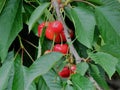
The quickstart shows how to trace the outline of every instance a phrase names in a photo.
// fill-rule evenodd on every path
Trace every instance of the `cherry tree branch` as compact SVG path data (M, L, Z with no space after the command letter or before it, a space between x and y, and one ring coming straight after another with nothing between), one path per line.
M65 23L61 13L60 12L60 7L57 1L58 0L53 0L51 1L53 6L55 10L59 21L61 21L63 25L64 29L65 36L68 43L69 43L70 53L74 56L76 63L82 62L80 61L84 59L80 57L77 52L75 48L74 49L74 45L71 43L71 39L70 36L68 32L69 30Z

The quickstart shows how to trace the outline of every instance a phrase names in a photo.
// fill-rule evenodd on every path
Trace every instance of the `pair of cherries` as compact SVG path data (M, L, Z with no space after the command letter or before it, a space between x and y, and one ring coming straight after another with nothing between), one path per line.
M71 77L70 76L70 75L75 73L76 71L76 65L73 65L69 67L67 66L66 66L58 73L60 77L65 78Z
M44 27L46 27L45 35L47 39L52 40L54 40L55 43L59 43L63 42L61 41L66 42L66 38L64 32L63 24L59 21L55 21L51 22L45 22L41 23L38 27L38 36L40 37L42 33ZM53 51L60 52L64 54L67 54L68 52L68 45L66 44L57 44L53 47ZM73 33L71 29L70 32L70 36L73 37Z

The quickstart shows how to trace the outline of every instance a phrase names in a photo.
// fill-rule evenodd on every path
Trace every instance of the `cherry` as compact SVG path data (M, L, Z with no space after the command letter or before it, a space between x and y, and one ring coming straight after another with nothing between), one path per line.
M58 43L62 42L61 41L61 40L58 34L56 34L49 26L46 30L45 35L47 39L52 40L55 38L55 42Z
M59 72L59 76L63 78L68 78L70 75L70 71L69 67L65 67L62 69L63 70Z
M72 65L70 68L71 72L71 74L74 74L76 71L76 65Z
M38 37L40 37L42 33L42 30L45 26L45 22L44 22L40 24L39 23L38 30Z
M38 37L40 37L42 33L43 28L46 26L50 26L51 22L41 22L43 23L39 24L38 29Z
M51 23L50 28L54 31L52 32L59 33L63 31L63 26L61 22L59 21L55 21Z
M53 47L53 51L58 52L62 52L60 53L67 54L68 52L68 45L66 44L57 44Z
M45 35L47 39L53 40L55 35L56 35L50 27L49 26L46 30Z

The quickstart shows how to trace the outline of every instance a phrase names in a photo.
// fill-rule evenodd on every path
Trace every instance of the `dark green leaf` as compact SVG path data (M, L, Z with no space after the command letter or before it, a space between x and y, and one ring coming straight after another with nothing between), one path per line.
M22 13L21 7L22 9L22 4L21 0L8 0L6 3L6 4L1 14L0 15L0 56L2 60L2 62L5 58L7 54L8 49L12 42L15 38L22 28L22 16L21 11Z
M34 10L31 16L30 17L28 25L29 23L29 32L31 30L36 22L41 16L45 11L46 8L48 7L49 3L46 3L42 4Z
M7 88L8 82L11 75L11 70L12 70L14 66L13 61L13 57L11 57L11 55L7 58L9 58L9 62L8 59L6 62L5 60L5 64L4 62L2 66L0 69L0 90L3 90Z
M90 73L94 79L99 85L103 90L109 90L109 88L106 81L105 82L105 78L102 77L104 76L102 76L100 71L96 65L90 64Z
M47 54L42 56L39 58L33 63L29 69L27 75L28 73L26 84L25 82L26 87L25 85L25 90L29 90L28 89L31 83L35 78L48 72L53 66L53 64L54 66L56 62L61 59L63 55L59 53L52 52L52 53Z
M1 0L0 3L0 14L5 4L6 0Z
M96 52L98 53L89 54L89 56L93 59L91 60L95 61L95 63L100 65L107 73L110 79L113 74L114 74L116 70L116 66L118 62L118 59L109 54L101 52Z
M74 84L78 89L76 90L95 90L95 88L92 83L89 79L85 77L80 75L81 74L74 74L72 77L73 86Z
M119 2L118 4L116 0L105 0L103 1L109 3L105 6L96 7L95 11L97 20L97 23L101 34L105 43L112 44L116 45L116 44L120 45L120 24L119 26L120 20L120 13L119 9L120 7Z
M83 76L84 76L84 75L88 69L89 67L87 63L86 62L82 62L78 64L77 65L77 72Z
M81 7L74 7L76 8L66 9L66 10L68 14L73 22L75 27L75 33L78 40L80 42L87 47L90 48L92 47L94 34L94 30L96 22L94 16L94 15L90 9Z

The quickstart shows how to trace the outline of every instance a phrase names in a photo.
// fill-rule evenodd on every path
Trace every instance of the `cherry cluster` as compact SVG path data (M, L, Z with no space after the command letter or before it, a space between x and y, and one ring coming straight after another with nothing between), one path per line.
M58 52L59 52L65 55L68 54L69 50L69 48L68 44L64 43L63 45L63 42L66 42L66 38L64 32L63 24L59 21L55 20L57 21L49 22L44 22L40 24L39 23L38 30L38 35L40 38L42 34L42 30L43 32L44 28L46 28L45 31L45 37L50 40L51 40L56 43L52 49L52 51ZM69 67L67 66L66 66L62 69L63 70L59 72L59 76L63 78L67 78L72 74L75 72L76 68L76 67L77 66L73 65ZM72 30L69 30L70 37L73 38L74 34ZM50 52L51 52L51 50L46 50L44 54L46 54Z
M58 43L65 42L66 42L66 38L64 33L64 29L62 23L59 21L55 21L51 22L45 22L41 23L38 27L38 36L40 37L42 34L43 28L46 27L45 34L46 38L50 40L54 40L54 42L58 44L54 45L53 50L53 51L60 52L64 54L67 54L68 52L69 47L68 46L67 44L60 44ZM72 38L74 35L72 30L69 30L70 37Z
M59 72L59 76L63 78L67 78L70 77L71 74L75 74L76 72L76 65L72 65L70 66L66 66Z

